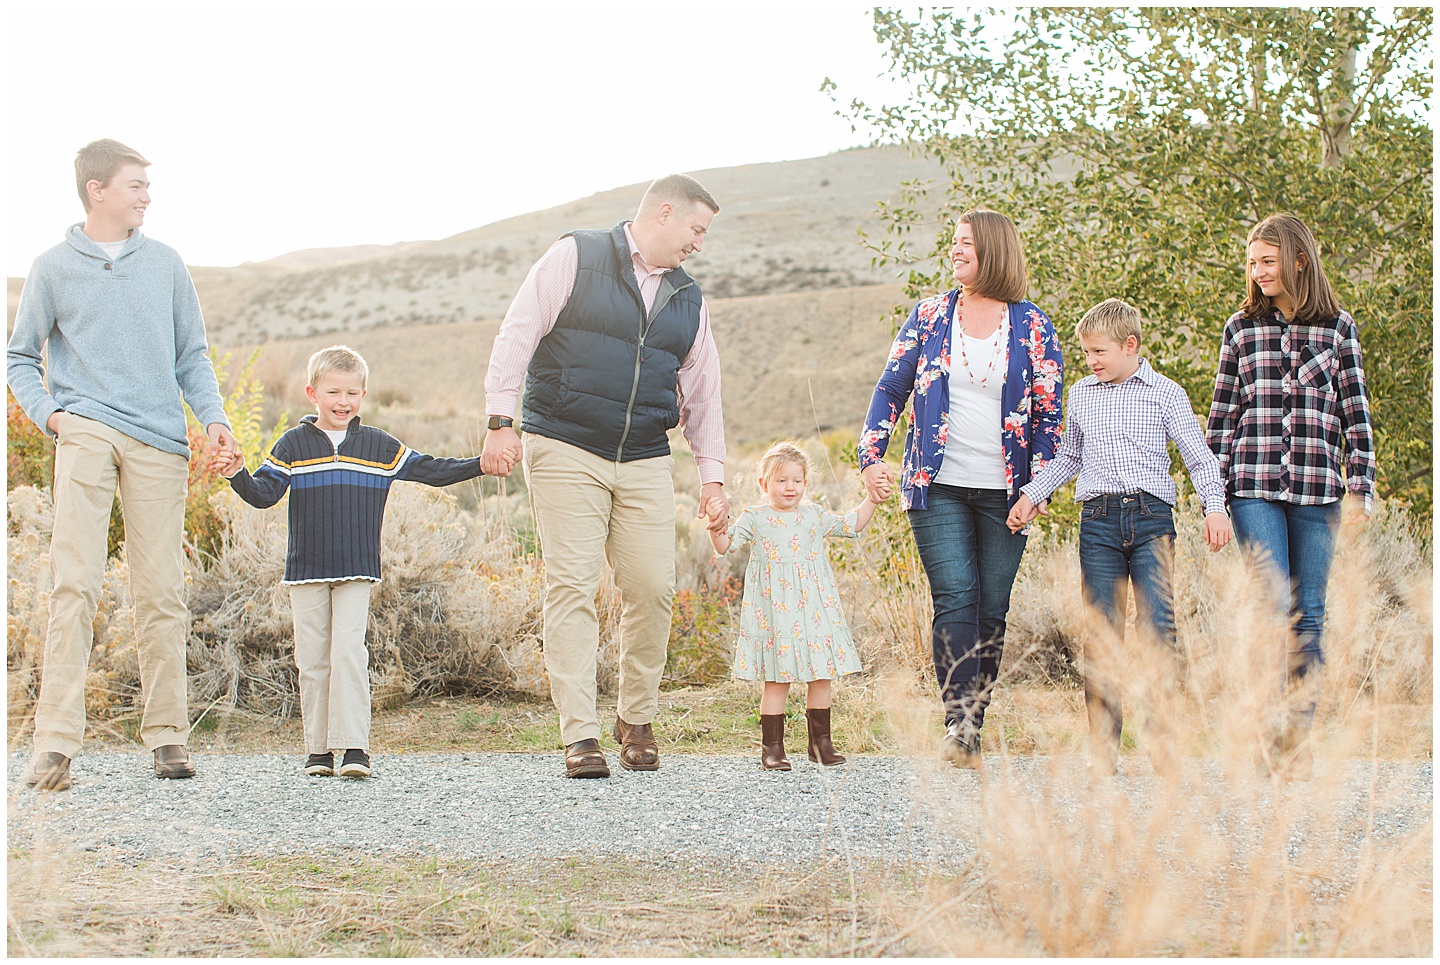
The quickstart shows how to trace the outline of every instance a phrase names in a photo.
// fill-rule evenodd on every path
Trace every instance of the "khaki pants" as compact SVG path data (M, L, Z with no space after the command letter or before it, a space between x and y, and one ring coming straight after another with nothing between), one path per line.
M55 515L51 547L53 581L39 699L35 717L35 750L74 757L82 745L85 727L85 683L93 641L93 628L106 560L108 526L117 484L123 512L143 700L140 738L147 749L186 742L189 732L186 655L189 615L183 599L184 579L182 548L188 460L140 442L104 424L69 413L60 416L53 491Z
M307 754L323 754L330 750L369 749L371 707L368 654L365 642L372 582L368 580L339 581L290 585L303 724Z
M604 560L610 562L621 598L618 715L630 724L652 723L658 710L658 689L665 664L675 580L675 505L672 456L621 463L613 462L552 438L531 434L525 437L525 475L545 564L544 655L564 744L601 736L596 707L596 661L598 646L596 599Z

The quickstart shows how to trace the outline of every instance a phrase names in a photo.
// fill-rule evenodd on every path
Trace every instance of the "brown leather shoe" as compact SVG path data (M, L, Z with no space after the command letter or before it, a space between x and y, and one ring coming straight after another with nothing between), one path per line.
M173 744L154 748L154 765L156 777L164 779L180 779L193 777L196 772L188 757L185 745Z
M808 756L811 761L826 766L835 766L846 762L846 758L837 752L832 744L830 725L831 710L827 708L807 708L806 715L808 734Z
M659 768L659 749L652 730L652 725L648 723L632 725L625 722L617 716L613 731L615 739L621 744L620 763L626 769L636 771L653 771Z
M597 739L591 738L574 742L565 748L566 755L565 762L567 778L609 778L611 772Z
M57 752L42 752L34 755L30 763L29 772L25 780L26 786L42 790L63 790L69 788L71 784L70 766L71 758Z
M791 765L787 758L783 742L785 714L760 715L762 735L762 767L766 770L791 771Z

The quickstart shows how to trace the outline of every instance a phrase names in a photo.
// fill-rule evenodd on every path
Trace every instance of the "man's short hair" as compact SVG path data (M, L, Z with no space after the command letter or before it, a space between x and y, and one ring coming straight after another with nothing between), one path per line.
M330 373L360 374L363 388L368 385L368 365L360 354L347 346L337 345L319 350L309 358L307 370L308 385L313 388L321 378Z
M1075 330L1077 339L1088 336L1107 339L1123 346L1129 336L1134 336L1139 344L1142 334L1141 314L1139 310L1119 298L1110 298L1096 305L1086 312L1077 324Z
M1026 300L1028 285L1026 260L1016 226L1007 216L991 210L978 208L965 211L956 222L971 225L977 262L977 277L973 289L975 294L1010 304Z
M132 148L112 139L100 139L87 144L78 151L75 160L77 189L87 214L91 208L86 185L94 179L105 187L123 166L135 163L147 168L151 163Z
M687 212L692 209L695 203L701 203L708 207L712 213L718 213L720 207L713 197L700 183L690 176L682 174L672 174L654 180L643 196L638 210L639 214L648 214L667 202Z

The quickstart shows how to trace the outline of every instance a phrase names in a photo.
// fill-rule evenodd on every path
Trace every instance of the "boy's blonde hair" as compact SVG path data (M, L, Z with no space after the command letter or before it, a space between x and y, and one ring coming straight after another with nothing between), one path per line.
M1077 339L1087 336L1105 338L1123 346L1129 336L1135 336L1137 344L1141 341L1142 329L1140 311L1120 298L1110 298L1090 308L1076 325L1075 332Z
M101 139L87 144L78 151L75 160L77 189L85 211L89 212L91 208L87 187L89 181L96 180L105 188L124 165L133 163L148 168L151 163L133 149L113 139Z
M782 442L771 446L761 457L756 466L757 478L762 490L768 483L772 481L782 465L792 463L799 465L807 483L811 468L809 456L793 442Z
M324 376L333 372L346 373L360 373L362 388L366 388L368 383L368 365L360 354L347 346L337 345L325 348L313 354L308 361L307 374L307 383L311 388Z

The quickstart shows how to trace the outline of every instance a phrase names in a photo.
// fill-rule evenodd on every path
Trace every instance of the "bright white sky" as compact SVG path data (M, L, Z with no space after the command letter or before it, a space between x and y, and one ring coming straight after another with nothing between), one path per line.
M827 75L839 83L841 100L889 89L867 7L851 0L669 3L392 0L388 2L170 2L88 3L12 0L5 5L6 167L5 272L22 277L36 254L59 241L67 225L84 220L72 173L75 150L96 137L118 138L153 161L146 232L178 249L190 265L232 265L304 248L434 239L664 173L815 156L869 141L868 132L853 132L818 87Z

